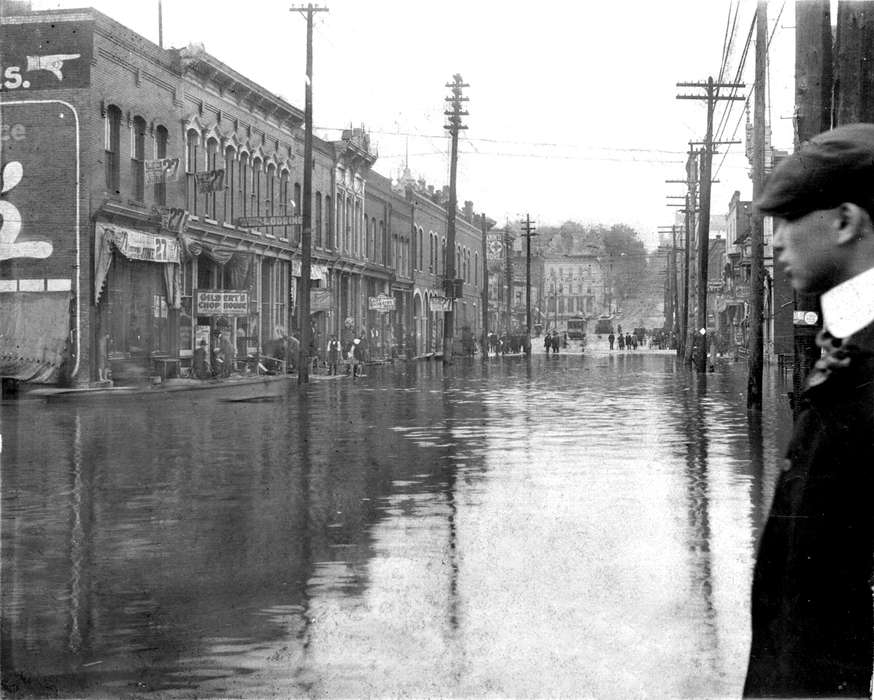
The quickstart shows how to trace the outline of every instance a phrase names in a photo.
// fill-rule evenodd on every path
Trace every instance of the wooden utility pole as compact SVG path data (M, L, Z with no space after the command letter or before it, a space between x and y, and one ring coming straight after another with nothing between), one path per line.
M751 248L749 329L748 344L748 380L747 409L762 410L763 350L764 272L764 220L762 215L754 210L751 217L751 229L750 238ZM764 187L765 145L765 85L767 58L767 0L758 0L756 15L755 72L753 134L753 160L752 185L754 202L759 198Z
M531 320L531 237L535 235L536 228L532 225L529 214L526 214L526 219L523 224L522 229L526 238L526 342L527 352L530 358L530 338L532 325Z
M686 363L690 363L692 344L689 336L690 328L689 324L690 312L690 290L692 279L691 256L692 244L694 237L698 195L698 175L699 171L698 154L690 145L686 161L687 181L686 205L684 211L684 242L682 306L680 320L680 331L678 337L677 355Z
M796 51L795 60L796 82L795 88L796 110L796 150L813 136L832 127L832 101L833 77L832 42L829 0L807 0L796 4ZM819 319L819 297L814 294L804 294L795 292L794 296L793 331L793 412L796 416L800 405L798 399L803 388L804 380L820 357L820 350L815 341L816 334L821 326ZM778 266L776 272L785 282L785 272ZM817 318L816 323L807 325L805 319Z
M677 99L704 99L707 103L706 133L703 151L703 160L701 170L700 220L699 229L698 291L697 328L695 329L699 344L699 351L696 356L696 368L699 373L707 372L706 332L707 328L707 289L708 277L710 209L713 149L713 118L715 103L720 100L745 100L740 95L720 95L719 90L724 88L733 90L744 87L744 84L716 82L709 76L706 83L695 82L677 83L677 87L699 87L705 90L705 95L678 95Z
M840 0L837 7L837 28L835 46L834 77L834 125L874 121L874 3L870 0L857 0L853 2Z
M310 347L312 343L312 332L310 320L310 285L312 230L312 170L311 166L313 141L312 92L312 66L313 62L312 49L313 15L317 12L327 12L328 8L309 5L303 6L293 6L290 11L297 11L305 16L307 23L306 70L305 93L305 133L303 167L302 221L301 242L301 273L298 286L298 321L300 333L300 344L298 352L298 384L308 383L309 379Z
M454 319L456 299L460 296L460 283L456 279L456 233L455 228L457 208L456 182L457 164L458 138L459 131L468 128L461 123L461 117L469 113L462 109L462 104L469 99L462 96L462 90L470 85L464 83L460 74L454 74L452 83L444 85L452 90L452 95L445 99L449 104L450 109L444 112L448 119L449 124L443 127L451 133L451 143L449 197L447 216L447 246L444 276L444 294L449 300L449 307L444 313L443 364L451 364L454 340Z
M482 328L481 357L484 361L488 359L488 291L489 287L488 266L487 227L487 220L485 214L481 214L481 231L482 239L481 243L482 273L482 290L481 295L482 317Z

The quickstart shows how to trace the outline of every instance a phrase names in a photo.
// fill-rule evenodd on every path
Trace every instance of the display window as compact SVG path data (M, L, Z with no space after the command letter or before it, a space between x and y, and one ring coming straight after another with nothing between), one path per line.
M170 354L172 349L171 314L166 301L163 265L130 259L117 255L107 275L107 293L105 299L105 317L104 322L109 334L107 350L111 353L124 353L132 357L148 357L152 354Z

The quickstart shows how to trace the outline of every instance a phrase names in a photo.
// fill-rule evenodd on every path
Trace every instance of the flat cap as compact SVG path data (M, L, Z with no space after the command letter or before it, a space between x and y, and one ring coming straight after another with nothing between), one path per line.
M768 179L761 195L754 204L760 213L787 219L795 219L814 211L834 208L845 202L855 203L869 211L874 217L874 124L860 123L838 127L815 136L795 153L784 160L776 167Z

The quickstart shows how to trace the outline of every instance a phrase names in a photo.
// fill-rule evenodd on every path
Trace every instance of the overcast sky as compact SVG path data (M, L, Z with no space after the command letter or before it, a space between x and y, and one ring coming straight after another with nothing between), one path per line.
M675 87L678 81L703 81L720 73L728 19L739 9L724 79L734 81L755 10L754 0L641 0L593 2L536 2L452 0L332 0L326 13L317 14L314 43L314 122L317 135L335 139L343 127L364 125L379 148L378 172L397 177L408 151L411 172L439 188L449 180L448 138L443 127L445 84L457 72L469 83L467 129L460 142L458 200L473 200L476 209L501 222L529 214L542 226L571 219L587 223L626 223L638 229L649 246L653 244L657 227L672 224L675 211L667 206L667 196L683 194L683 186L664 183L683 176L687 142L705 137L706 102L675 99L679 92L703 94L701 89ZM178 47L201 41L209 53L302 109L304 105L305 20L289 10L291 3L278 0L163 0L164 47ZM769 4L771 122L775 148L792 149L794 5L775 1ZM724 213L734 189L747 198L752 190L742 144L716 157L712 213ZM154 41L158 40L157 1L94 0L91 5ZM733 105L721 139L744 139L743 102L721 102L716 110L718 129L725 105ZM34 9L84 6L74 0L33 0ZM751 45L742 78L752 90L754 49Z

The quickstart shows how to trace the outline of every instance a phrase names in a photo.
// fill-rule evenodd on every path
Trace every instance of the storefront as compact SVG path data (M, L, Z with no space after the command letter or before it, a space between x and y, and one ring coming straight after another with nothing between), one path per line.
M156 361L178 357L179 335L179 318L181 306L181 254L178 239L111 223L98 221L95 226L95 255L94 286L97 310L96 339L98 369L108 363L117 379L137 378L158 372L168 374L167 364L156 366Z

